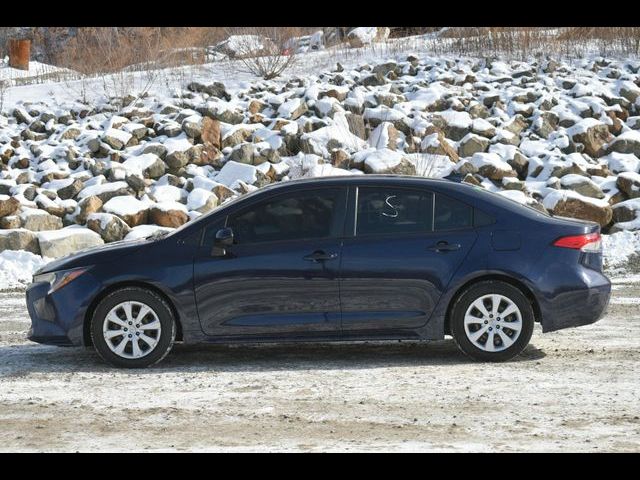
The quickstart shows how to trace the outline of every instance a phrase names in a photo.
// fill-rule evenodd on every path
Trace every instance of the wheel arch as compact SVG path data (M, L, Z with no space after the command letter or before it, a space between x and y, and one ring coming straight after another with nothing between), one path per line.
M444 333L451 335L450 324L450 318L454 304L463 292L472 285L483 281L494 280L510 284L522 292L531 304L534 314L534 319L537 323L542 321L542 314L538 300L531 289L525 283L518 279L503 273L493 273L471 278L458 287L448 303L445 315L444 324Z
M162 298L169 306L176 322L176 341L181 341L183 338L183 330L179 313L173 302L167 294L157 287L149 283L142 281L125 281L110 285L106 288L98 293L92 301L86 311L83 323L83 342L85 346L93 346L91 335L91 320L98 305L104 298L115 291L129 287L136 287L150 290Z

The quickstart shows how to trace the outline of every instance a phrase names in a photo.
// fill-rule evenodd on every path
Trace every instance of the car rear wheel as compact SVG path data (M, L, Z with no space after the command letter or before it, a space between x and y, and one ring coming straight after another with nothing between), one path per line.
M499 281L482 281L466 289L457 299L452 309L451 322L451 332L459 348L471 358L482 361L506 361L521 353L529 342L533 331L534 321L533 307L527 298L519 289L508 283Z
M91 324L91 334L94 347L101 358L114 366L126 368L144 368L158 363L169 353L174 343L176 332L176 324L170 307L162 298L152 291L136 287L131 287L118 290L106 296L98 305L94 312Z

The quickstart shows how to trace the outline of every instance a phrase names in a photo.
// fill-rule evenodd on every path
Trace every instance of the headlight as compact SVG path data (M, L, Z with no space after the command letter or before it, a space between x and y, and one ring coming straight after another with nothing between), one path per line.
M33 276L33 283L48 283L50 286L48 293L49 295L62 288L77 278L88 270L87 266L79 268L49 273Z

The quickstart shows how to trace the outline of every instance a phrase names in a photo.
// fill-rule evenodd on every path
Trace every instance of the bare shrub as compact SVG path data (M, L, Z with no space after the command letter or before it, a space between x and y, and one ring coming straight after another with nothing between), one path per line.
M232 58L238 59L244 71L261 77L267 80L278 77L295 63L296 56L294 51L287 51L285 43L293 37L303 35L301 27L235 27L227 29L227 33L233 43L227 50Z
M596 51L603 55L627 55L640 53L640 27L485 27L452 27L445 30L430 42L430 49L437 53L452 53L464 55L480 55L484 56L499 55L523 59L531 56L548 55L579 57L590 51Z
M414 164L416 169L416 175L429 178L433 178L437 171L437 167L442 157L437 155L426 153L415 153L414 156L415 160Z

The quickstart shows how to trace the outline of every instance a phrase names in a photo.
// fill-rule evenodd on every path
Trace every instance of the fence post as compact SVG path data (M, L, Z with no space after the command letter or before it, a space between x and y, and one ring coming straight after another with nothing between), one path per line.
M13 68L24 70L29 70L30 51L31 41L28 39L8 39L9 61L9 66Z

